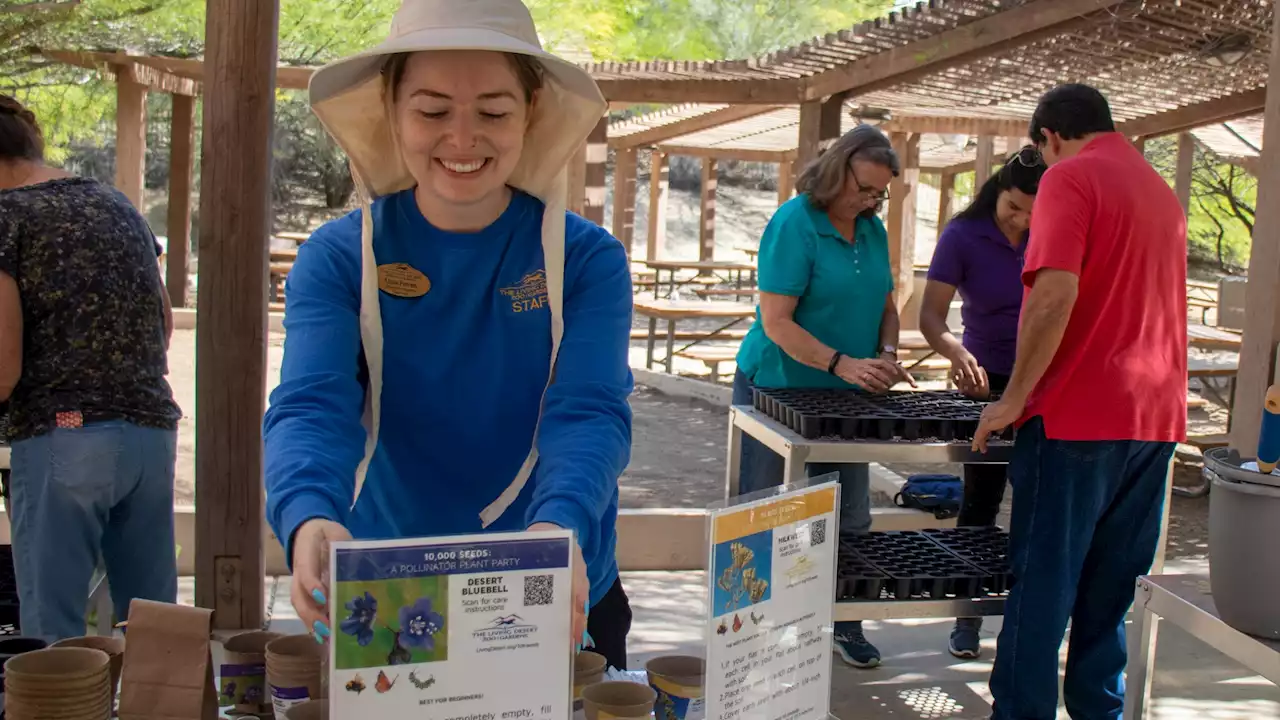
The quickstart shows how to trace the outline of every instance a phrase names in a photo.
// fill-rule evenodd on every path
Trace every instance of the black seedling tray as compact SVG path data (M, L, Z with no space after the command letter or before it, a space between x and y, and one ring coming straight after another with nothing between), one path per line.
M1009 590L1008 535L997 527L956 527L958 528L924 530L923 534L946 550L981 570L985 576L983 589L988 593L1001 594Z
M884 594L893 599L943 599L949 597L971 598L981 596L985 578L980 569L964 561L921 533L912 531L871 533L858 536L849 535L841 538L842 543L874 569L886 575L887 579L883 584Z
M754 407L808 439L832 437L850 440L909 441L932 440L948 442L966 442L973 440L985 402L974 400L953 391L892 392L876 395L853 389L756 389L752 392ZM1012 439L1011 428L1001 435L1001 439Z
M837 600L875 600L880 598L888 577L871 565L861 556L851 550L846 551L842 543L837 572Z

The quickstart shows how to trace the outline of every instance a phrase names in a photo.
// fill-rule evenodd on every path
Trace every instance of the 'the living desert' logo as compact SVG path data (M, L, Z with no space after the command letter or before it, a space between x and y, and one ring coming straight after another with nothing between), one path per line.
M538 626L526 623L520 615L512 614L495 618L488 627L483 628L473 631L473 636L483 642L505 641L514 640L526 637L536 631Z
M546 306L547 300L547 286L545 270L539 270L526 274L516 285L499 289L500 293L510 299L512 311L518 313L539 309Z

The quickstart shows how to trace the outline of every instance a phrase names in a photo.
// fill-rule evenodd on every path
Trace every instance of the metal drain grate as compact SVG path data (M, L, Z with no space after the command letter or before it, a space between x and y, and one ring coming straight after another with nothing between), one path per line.
M930 687L926 688L914 688L898 691L899 700L908 707L917 713L922 720L944 720L957 717L964 711L964 706L955 698L951 696L940 687Z

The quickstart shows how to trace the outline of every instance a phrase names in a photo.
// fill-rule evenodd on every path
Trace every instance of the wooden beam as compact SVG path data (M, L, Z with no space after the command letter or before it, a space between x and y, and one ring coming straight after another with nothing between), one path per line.
M637 152L634 148L617 149L615 156L614 181L613 234L623 245L629 258L631 254L634 237L634 229L637 175Z
M780 108L775 105L734 105L633 133L609 138L608 142L610 147L618 148L650 146L671 139L769 113Z
M192 176L194 168L194 121L195 101L193 97L173 94L170 133L169 180L167 222L166 284L172 306L176 308L186 307L188 295L189 254L190 240Z
M727 160L749 161L756 162L777 162L782 160L795 158L797 154L794 149L782 150L763 150L727 147L707 147L689 146L663 143L656 146L657 150L669 155L680 155L694 157L708 157Z
M949 166L937 168L927 168L930 170L942 174L950 174L957 175L969 172L973 172L975 168L975 160L967 160Z
M577 149L571 158L567 170L568 190L567 209L581 216L584 212L586 191L586 145L584 141Z
M941 173L939 184L939 205L936 223L939 237L942 230L953 214L953 205L956 175L952 173Z
M147 91L146 87L132 80L127 71L121 69L117 70L116 148L116 162L115 185L135 206L139 211L145 214L144 195L146 141L146 105Z
M1280 332L1280 88L1274 93L1268 92L1265 101L1264 124L1257 195L1257 209L1246 291L1244 329L1230 427L1230 445L1246 457L1256 457L1265 393L1272 381ZM1280 13L1274 13L1270 50L1269 74L1280 78Z
M1133 144L1136 149L1141 153L1145 155L1146 142L1146 138L1138 137L1133 140Z
M980 136L977 142L976 155L974 163L975 179L975 192L990 176L992 167L994 163L994 139L990 136Z
M715 244L715 227L717 176L716 159L708 157L703 157L702 162L700 193L699 254L699 261L710 261L714 260Z
M1175 175L1175 190L1185 213L1189 214L1191 195L1195 142L1190 133L1184 132L1178 135L1177 156Z
M889 120L879 124L880 129L887 133L900 131L921 133L978 135L1007 136L1023 136L1027 131L1030 120L1014 119L997 119L966 117L944 117L900 115L895 113Z
M912 295L916 216L916 197L919 181L919 147L920 135L897 132L889 135L893 146L900 159L902 171L889 185L890 196L886 223L889 242L890 261L894 280L894 297L899 310L903 308Z
M794 194L794 187L795 173L793 161L780 161L778 168L778 179L777 183L778 205L780 206L792 198Z
M654 149L651 153L646 260L659 260L665 240L667 213L667 203L669 191L669 167L668 156L663 152Z
M111 68L116 75L126 72L131 80L152 90L172 94L193 96L199 93L199 84L196 80L164 71L140 62L141 58L120 54L110 54L111 62L105 61L103 54L55 50L39 51L44 57L65 64L97 70Z
M201 175L200 282L202 301L197 303L196 502L196 605L214 609L214 627L221 629L260 628L264 612L263 502L261 418L264 410L266 379L267 265L271 220L272 137L275 93L279 0L207 0L205 55L211 69L205 84Z
M911 82L972 61L1023 46L1087 24L1125 0L1036 0L892 49L868 55L806 79L803 83L802 101L813 100L844 90L859 95Z
M1152 138L1189 130L1206 125L1228 121L1259 112L1265 105L1267 93L1266 86L1249 91L1146 116L1117 124L1117 130L1131 137Z
M607 191L606 186L606 166L608 155L607 137L608 119L607 115L601 118L588 137L585 148L585 188L584 217L599 225L604 225L604 208Z
M714 103L772 105L793 104L801 100L801 88L799 79L759 80L670 80L648 79L614 79L597 79L597 85L610 103L621 102L674 104L683 103Z

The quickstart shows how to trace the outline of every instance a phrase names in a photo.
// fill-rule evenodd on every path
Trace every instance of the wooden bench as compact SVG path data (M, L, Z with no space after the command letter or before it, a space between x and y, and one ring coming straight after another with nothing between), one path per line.
M738 347L722 346L704 346L698 345L681 350L674 353L676 357L702 362L708 368L712 381L718 381L720 374L719 367L721 363L734 361L738 352Z
M700 287L694 289L694 293L700 297L706 299L718 297L732 297L736 299L741 297L745 297L754 300L757 291L753 288L730 288L708 287Z
M1210 301L1194 297L1187 297L1187 304L1189 308L1196 308L1200 310L1200 320L1201 324L1208 325L1207 316L1210 310L1216 310L1218 306L1217 301Z
M684 330L677 330L673 338L678 341L703 340L742 340L748 332L748 328L730 328L711 335L703 332ZM648 331L642 328L632 328L630 336L632 340L647 340L649 336ZM659 336L665 339L666 334L664 333Z

